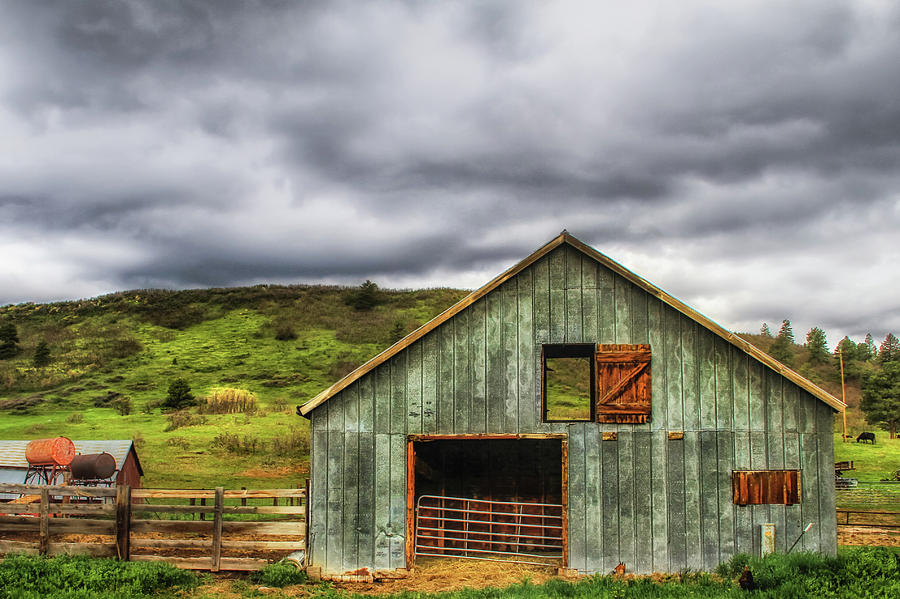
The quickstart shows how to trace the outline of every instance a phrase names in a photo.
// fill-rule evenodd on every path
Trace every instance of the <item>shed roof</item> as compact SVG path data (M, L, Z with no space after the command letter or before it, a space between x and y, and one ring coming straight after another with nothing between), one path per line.
M129 452L133 450L133 440L72 440L75 446L76 454L92 454L105 452L110 454L114 457L117 470L122 468L128 456ZM5 469L9 468L28 469L28 463L25 457L25 450L30 440L0 440L0 468ZM134 455L136 465L140 474L144 474L135 450Z
M837 411L842 411L846 406L843 402L761 350L679 300L573 236L565 231L523 260L502 273L396 343L383 351L298 408L303 417L361 377L403 350L430 332L558 247L567 244L582 252L666 304L670 306L796 384Z

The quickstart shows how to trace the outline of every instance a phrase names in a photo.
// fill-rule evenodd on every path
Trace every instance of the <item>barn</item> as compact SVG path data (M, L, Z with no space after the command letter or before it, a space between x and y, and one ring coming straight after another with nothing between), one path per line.
M833 414L845 405L817 386L639 276L565 232L297 409L311 421L311 466L309 564L326 575L408 568L422 555L556 564L582 573L609 572L622 562L628 572L642 573L710 569L739 552L757 554L772 539L776 551L786 551L810 523L797 548L832 555L836 552L835 492L833 478Z

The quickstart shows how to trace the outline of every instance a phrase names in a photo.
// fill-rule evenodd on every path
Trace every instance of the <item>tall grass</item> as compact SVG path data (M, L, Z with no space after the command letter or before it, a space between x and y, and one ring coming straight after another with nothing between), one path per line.
M252 414L256 412L258 408L258 404L256 395L249 391L243 389L229 388L216 388L211 391L209 395L201 399L199 406L200 413L215 414L224 414L239 413Z

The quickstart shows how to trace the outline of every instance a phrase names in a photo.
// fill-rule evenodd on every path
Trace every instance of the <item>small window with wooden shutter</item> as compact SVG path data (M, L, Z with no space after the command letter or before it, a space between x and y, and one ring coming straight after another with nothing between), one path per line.
M596 403L597 421L606 423L637 424L649 422L651 411L651 353L649 344L598 344L595 351L596 391Z
M542 407L543 421L549 422L593 421L594 416L594 344L545 344L542 348Z
M764 470L762 471L733 471L733 503L737 505L754 505L765 504L792 505L800 503L800 470Z

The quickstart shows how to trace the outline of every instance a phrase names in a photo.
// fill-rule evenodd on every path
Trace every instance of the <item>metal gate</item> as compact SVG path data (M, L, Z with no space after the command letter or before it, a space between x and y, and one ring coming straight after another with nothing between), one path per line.
M484 499L423 495L416 501L415 555L437 556L542 565L563 565L563 505L540 503L484 500Z

